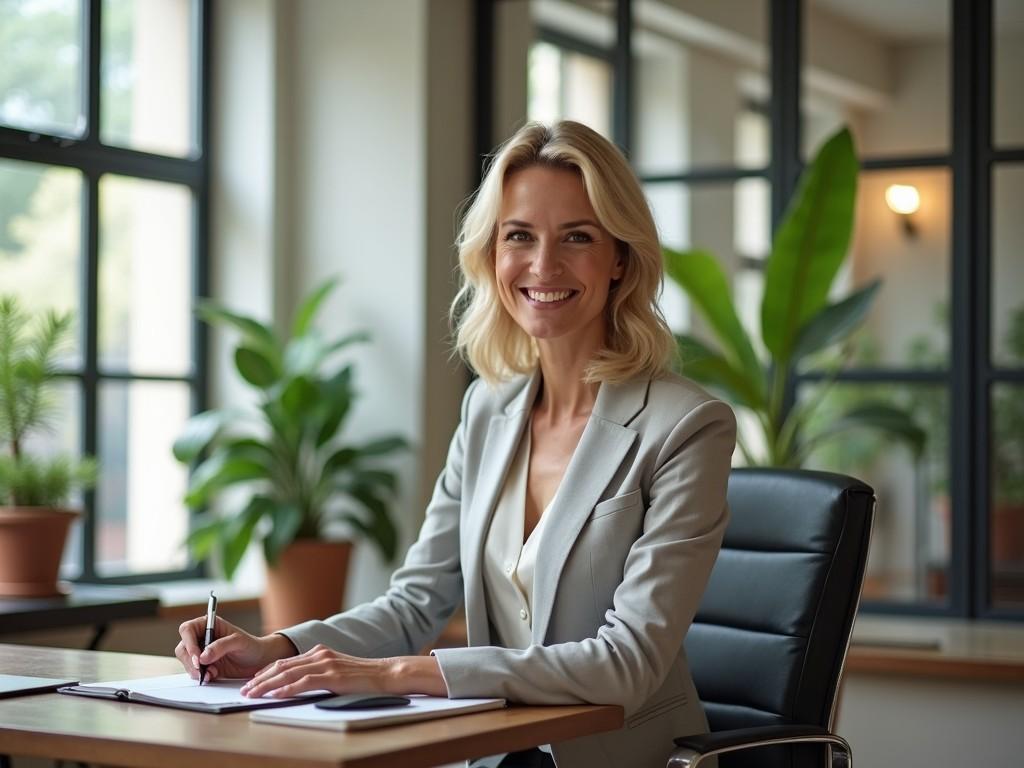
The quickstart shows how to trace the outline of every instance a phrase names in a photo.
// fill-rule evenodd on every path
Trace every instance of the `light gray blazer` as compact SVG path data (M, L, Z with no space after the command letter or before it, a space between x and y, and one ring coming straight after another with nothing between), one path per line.
M302 653L318 643L364 658L414 654L435 640L456 608L464 602L470 647L434 651L451 697L502 696L513 702L537 704L601 703L623 706L627 720L622 730L551 745L558 768L663 768L676 736L707 732L707 724L694 687L682 645L719 550L727 520L726 488L736 431L733 411L686 379L671 374L617 385L601 384L593 411L565 474L537 554L533 600L532 646L520 651L493 646L482 575L484 542L489 522L537 393L538 373L492 389L477 381L466 392L459 424L417 540L384 596L324 621L310 621L284 631Z

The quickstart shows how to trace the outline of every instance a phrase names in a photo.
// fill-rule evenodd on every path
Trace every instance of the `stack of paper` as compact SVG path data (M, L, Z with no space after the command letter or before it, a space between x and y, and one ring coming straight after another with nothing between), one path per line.
M329 710L317 708L314 704L305 704L282 709L251 712L250 719L256 722L346 731L439 718L505 707L505 700L500 698L453 699L420 695L409 695L410 705L400 707L341 710Z

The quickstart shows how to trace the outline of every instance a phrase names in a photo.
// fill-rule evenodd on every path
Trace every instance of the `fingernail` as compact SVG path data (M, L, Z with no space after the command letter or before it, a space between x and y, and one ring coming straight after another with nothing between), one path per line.
M199 660L197 656L193 655L192 657L192 661L194 666L197 667L199 666Z

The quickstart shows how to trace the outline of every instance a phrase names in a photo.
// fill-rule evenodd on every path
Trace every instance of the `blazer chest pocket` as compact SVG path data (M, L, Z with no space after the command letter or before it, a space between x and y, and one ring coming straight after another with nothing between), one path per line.
M589 551L595 630L603 623L605 611L612 607L612 596L623 578L625 562L631 547L642 531L644 508L642 494L638 489L596 505L578 540Z
M589 517L588 522L592 522L615 514L624 510L640 508L643 500L641 491L637 489L604 501L597 504Z

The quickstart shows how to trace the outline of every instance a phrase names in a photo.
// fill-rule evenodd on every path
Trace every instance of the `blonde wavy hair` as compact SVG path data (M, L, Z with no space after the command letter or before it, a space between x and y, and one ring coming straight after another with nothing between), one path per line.
M530 122L514 134L494 155L479 189L465 213L457 242L462 281L449 313L455 330L455 349L489 385L535 369L539 355L536 341L521 329L505 309L498 295L495 272L495 249L504 180L512 173L535 165L579 172L599 223L614 237L623 265L623 276L611 287L607 307L607 336L605 344L585 370L586 382L621 382L636 376L652 377L666 370L676 350L675 340L656 302L663 282L663 260L655 223L639 183L623 155L614 145L585 125L572 121L561 121L549 126Z

